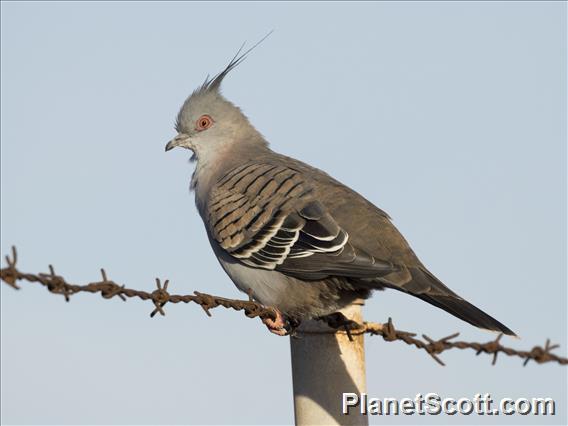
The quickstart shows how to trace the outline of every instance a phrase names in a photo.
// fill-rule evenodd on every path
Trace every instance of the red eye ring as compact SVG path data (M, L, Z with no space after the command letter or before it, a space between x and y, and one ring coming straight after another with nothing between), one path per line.
M211 127L213 123L213 119L208 115L202 115L196 122L195 129L198 131L202 131L207 129Z

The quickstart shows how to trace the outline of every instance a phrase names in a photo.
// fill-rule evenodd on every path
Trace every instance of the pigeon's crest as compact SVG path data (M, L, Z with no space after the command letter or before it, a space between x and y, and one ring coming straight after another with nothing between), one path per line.
M180 132L183 113L186 108L194 101L201 98L219 98L221 93L220 92L221 83L228 74L245 60L250 53L268 37L272 34L273 30L264 36L264 37L243 53L246 42L243 43L225 68L219 73L212 77L208 75L202 85L195 90L186 100L182 106L177 116L175 126L176 130Z

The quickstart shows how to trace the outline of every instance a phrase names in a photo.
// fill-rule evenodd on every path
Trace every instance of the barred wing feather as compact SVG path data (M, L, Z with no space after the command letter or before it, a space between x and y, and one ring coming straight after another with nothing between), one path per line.
M361 278L375 278L397 270L390 262L382 261L351 245L347 232L341 228L325 208L315 197L312 189L299 171L281 165L250 163L232 170L219 181L211 193L208 208L208 226L213 237L226 252L243 263L252 267L278 271L304 279L318 279L334 275Z

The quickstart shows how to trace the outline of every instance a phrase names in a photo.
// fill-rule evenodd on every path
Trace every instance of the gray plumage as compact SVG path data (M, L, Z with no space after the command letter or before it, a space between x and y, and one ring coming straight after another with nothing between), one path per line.
M191 149L197 162L191 185L195 192L196 203L213 249L221 265L239 289L250 294L262 304L275 307L290 319L299 320L331 314L357 298L369 296L372 290L390 288L410 294L444 310L478 327L514 335L511 330L457 295L436 278L420 261L385 213L356 192L314 167L272 151L263 137L240 110L221 95L220 85L224 77L245 58L247 53L237 55L219 75L208 80L187 99L179 112L176 123L177 136L166 145L166 151L177 146Z

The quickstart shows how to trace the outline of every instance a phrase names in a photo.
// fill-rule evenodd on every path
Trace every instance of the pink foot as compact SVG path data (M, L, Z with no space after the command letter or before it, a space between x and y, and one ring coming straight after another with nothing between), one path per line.
M275 321L270 318L262 319L262 322L266 325L270 332L280 336L284 336L288 333L285 327L286 323L280 311L275 308L273 308L276 315Z

